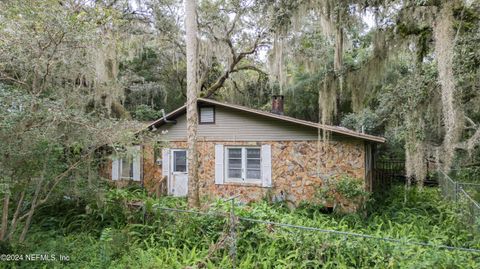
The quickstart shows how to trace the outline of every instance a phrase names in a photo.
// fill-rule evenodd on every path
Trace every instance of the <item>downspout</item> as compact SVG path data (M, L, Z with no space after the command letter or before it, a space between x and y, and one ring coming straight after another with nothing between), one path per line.
M141 188L144 189L144 182L145 172L144 174L145 170L145 159L144 161L145 155L145 148L142 144L141 149L142 149L141 160L142 164L141 179Z
M175 124L178 122L175 120L168 120L166 117L165 111L166 110L162 109L160 111L162 115L162 119L163 119L165 123L171 123Z

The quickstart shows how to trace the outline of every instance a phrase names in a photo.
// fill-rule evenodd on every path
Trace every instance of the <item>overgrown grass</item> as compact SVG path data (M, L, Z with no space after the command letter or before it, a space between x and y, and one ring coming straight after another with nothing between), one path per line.
M212 215L206 216L160 210L159 207L187 208L184 200L167 197L158 200L148 197L140 190L114 190L108 191L103 203L76 206L69 204L46 207L40 211L26 245L12 245L12 251L16 253L45 253L70 256L70 262L12 262L2 264L13 268L51 267L84 268L183 268L187 267L232 268L232 263L228 233L228 218ZM478 268L480 264L480 253L441 250L437 248L392 243L378 240L360 238L240 221L237 226L236 267L241 268L450 268ZM236 215L252 218L298 225L366 234L387 238L395 238L407 242L424 242L474 248L480 248L480 243L466 226L456 218L453 207L442 200L437 189L408 190L406 194L402 185L393 189L388 196L371 203L366 214L339 215L322 213L317 206L305 205L292 211L284 205L262 202L246 205L236 205ZM203 210L207 212L224 212L230 210L230 203L218 201ZM146 204L144 209L132 206L131 202L142 200Z

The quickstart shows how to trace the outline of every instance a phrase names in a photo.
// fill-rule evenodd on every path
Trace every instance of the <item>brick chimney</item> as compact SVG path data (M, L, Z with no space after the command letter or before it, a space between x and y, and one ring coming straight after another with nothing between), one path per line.
M272 106L271 113L282 115L284 114L284 96L282 95L273 95L272 98Z

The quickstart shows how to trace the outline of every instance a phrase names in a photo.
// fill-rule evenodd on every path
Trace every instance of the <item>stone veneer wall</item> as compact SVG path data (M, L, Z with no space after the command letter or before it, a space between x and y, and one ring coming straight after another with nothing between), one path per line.
M296 204L304 200L311 201L326 179L344 174L361 179L365 178L364 159L364 145L362 140L330 141L327 147L317 146L317 141L234 142L217 141L219 142L198 141L199 159L199 171L201 196L209 198L220 197L228 197L239 194L241 200L246 202L260 199L267 195L288 200ZM269 143L272 147L272 188L266 188L256 185L229 183L217 186L214 182L215 159L214 144L255 146ZM161 166L155 164L153 147L146 145L144 149L143 174L144 184L150 193L158 193L158 183L162 177L162 171ZM165 147L172 148L186 148L186 142L171 142ZM317 178L317 165L319 165L320 174ZM319 164L317 162L318 156L320 156Z

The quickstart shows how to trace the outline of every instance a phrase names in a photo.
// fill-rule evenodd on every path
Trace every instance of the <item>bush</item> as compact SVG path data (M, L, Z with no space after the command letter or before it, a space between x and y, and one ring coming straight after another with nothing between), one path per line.
M35 266L78 268L192 268L200 267L211 268L232 268L232 261L229 255L231 245L229 219L221 216L191 214L161 210L165 207L186 208L186 200L182 198L165 197L158 199L148 198L143 190L113 189L107 193L105 203L78 220L87 226L83 231L72 231L67 234L54 230L44 230L42 226L34 226L27 245L14 246L13 252L32 253L52 253L69 255L72 261L60 263L18 263L16 268L29 268ZM328 233L309 231L241 220L236 221L236 267L241 268L445 268L479 268L480 259L476 253L442 250L430 247L414 246ZM282 205L272 205L265 201L245 205L235 204L235 215L244 217L303 226L365 234L386 238L393 238L404 241L423 242L475 248L480 248L480 242L463 223L457 219L452 205L444 202L437 189L405 190L403 186L393 187L383 201L376 202L367 216L355 215L323 214L315 204L304 204L293 211ZM342 193L349 197L357 197L364 194L358 190L352 179L345 178L338 181ZM232 204L219 200L209 206L205 205L204 212L228 212ZM132 202L143 200L145 207L140 210L131 207ZM99 222L95 226L92 221Z
M354 130L358 132L364 132L370 134L380 134L380 128L383 122L380 119L378 115L374 112L367 108L362 111L358 113L351 113L344 116L341 122L341 126Z
M162 116L160 112L154 109L147 105L141 104L143 105L139 105L135 108L134 115L134 119L141 121L148 121L155 120L161 117Z
M325 184L322 188L318 189L316 196L315 203L333 206L333 210L340 213L352 213L357 212L364 207L370 196L370 193L366 191L363 184L363 180L346 175L342 175L337 179L332 179Z
M365 189L363 182L361 179L354 178L349 176L344 175L339 178L339 179L335 184L335 188L338 193L345 198L350 199L355 199L365 197L369 195L369 194Z

